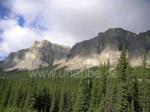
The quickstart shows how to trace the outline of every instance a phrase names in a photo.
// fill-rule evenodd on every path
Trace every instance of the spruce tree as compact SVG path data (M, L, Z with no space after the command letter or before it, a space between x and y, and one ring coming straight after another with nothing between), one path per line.
M104 112L105 110L105 97L104 95L101 99L100 103L96 110L96 112Z
M11 90L10 92L11 89L11 85L8 81L8 87L6 87L2 94L3 94L3 96L0 103L0 107L6 107L8 104L9 99L10 95Z
M129 55L128 53L127 61L127 65L125 75L126 73L126 77L127 91L127 99L128 103L127 101L128 105L127 103L128 107L127 107L129 112L130 110L131 112L131 107L135 105L133 104L132 106L132 102L133 103L135 102L133 101L135 97L134 94L135 89L134 86L134 80L135 82L134 77L132 71L132 67L130 66L129 59Z
M89 106L89 97L90 91L89 90L89 86L86 80L85 82L85 79L81 79L78 89L76 101L74 107L74 112L86 112L88 110Z
M135 112L134 101L132 99L131 106L131 112ZM137 112L137 111L136 110L136 112Z
M94 80L93 89L92 87L91 97L89 111L91 112L95 111L100 108L99 105L100 107L100 103L101 103L104 101L105 101L105 99L101 102L102 98L106 98L105 97L106 91L106 84L107 80L106 75L108 75L108 70L109 72L108 68L109 70L109 65L104 65L106 64L100 66L100 72L99 77L95 77Z
M127 92L127 81L126 77L127 61L127 54L125 48L123 48L123 49L120 56L119 62L117 66L117 75L118 73L117 77L118 75L117 82L118 82L117 87L116 96L115 111L118 112L126 111L126 110L128 106L128 104L127 95L128 97Z
M65 109L66 103L65 105L66 99L66 93L62 92L61 93L59 103L59 112L65 111Z
M100 83L98 78L95 78L94 81L93 87L91 93L91 98L90 103L89 112L94 112L92 111L97 110L95 109L99 106L100 98L99 89L100 91L99 87Z
M54 93L52 99L50 110L50 112L57 112L58 110L58 93Z
M148 79L149 75L148 77L147 63L147 61L146 63L147 59L146 54L147 56L146 51L144 51L143 58L142 71L141 78L142 76L141 81L141 88L142 94L141 98L142 108L142 112L146 112L149 111L149 102L150 98L148 90L149 90L149 86L150 86Z

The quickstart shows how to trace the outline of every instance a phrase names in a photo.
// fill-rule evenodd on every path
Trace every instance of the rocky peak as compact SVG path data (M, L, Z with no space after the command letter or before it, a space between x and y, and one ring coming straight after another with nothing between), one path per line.
M47 40L44 40L40 41L35 41L32 43L32 47L34 48L38 48L42 47L40 48L49 46L50 48L50 46L53 47L62 48L70 50L72 48L68 46L65 46L53 43Z
M50 44L52 43L47 40L43 40L41 41L35 41L32 43L32 47L36 48L41 47L52 45Z
M78 69L83 66L97 66L105 62L105 63L109 60L112 65L116 64L120 55L120 53L123 47L125 47L130 54L131 65L133 66L137 66L141 65L143 53L145 50L148 51L150 50L150 31L138 34L125 30L121 28L111 28L104 32L99 33L96 37L89 40L86 40L75 44L72 48L65 46L55 44L46 40L40 41L36 41L32 43L32 47L30 48L17 51L18 52L10 53L9 56L2 62L0 62L0 68L4 70L25 69L35 69L41 67L45 67L54 64L58 64L60 63L65 65L79 67L74 69ZM150 57L150 52L148 52L147 57L149 57ZM150 62L150 59L148 58L148 62Z
M150 50L150 38L149 31L146 32L138 35L135 33L128 31L125 30L121 28L111 28L104 32L99 33L98 36L92 39L81 42L74 45L69 54L68 63L74 64L78 64L77 65L82 63L84 65L100 65L100 64L105 62L106 63L109 59L112 64L117 63L118 59L118 58L123 47L125 47L130 54L130 59L133 61L131 62L133 66L137 66L141 64L142 60L143 53L145 50L148 51Z
M121 28L111 28L107 30L106 29L105 33L116 33L120 32L124 32L127 31Z
M127 38L128 37L133 37L137 36L137 34L123 29L121 28L112 28L110 29L109 29L105 32L103 33L108 37L123 37Z
M46 40L42 40L44 41L35 41L32 43L32 47L27 49L20 50L16 52L10 53L6 59L1 63L0 68L6 71L14 70L17 69L21 70L28 69L36 69L40 67L45 67L54 64L65 63L67 58L68 53L69 54L70 49L69 47L56 44L54 44Z

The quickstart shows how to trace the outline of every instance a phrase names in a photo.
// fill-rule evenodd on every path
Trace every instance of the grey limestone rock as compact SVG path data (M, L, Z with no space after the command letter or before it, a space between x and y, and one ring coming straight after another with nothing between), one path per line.
M132 66L138 66L142 64L142 57L145 50L147 51L147 62L150 63L150 31L145 32L138 34L119 28L113 28L109 29L105 32L100 33L94 38L78 43L75 44L72 48L52 43L46 40L41 41L41 42L37 41L33 42L32 47L27 49L20 50L9 54L4 61L0 62L0 68L3 70L7 71L19 69L18 70L30 69L28 70L36 69L42 67L46 67L50 65L57 64L59 64L67 66L72 66L72 69L77 69L86 66L90 67L93 66L97 66L101 64L102 63L107 63L108 59L110 62L110 64L115 65L117 64L122 48L126 48L128 52L130 55L130 61Z
M67 60L67 63L71 65L72 64L77 64L90 65L99 65L102 63L107 63L108 59L109 60L111 64L116 64L118 60L122 48L126 48L128 52L130 55L131 65L133 66L137 66L141 65L142 61L142 57L145 50L148 52L147 54L149 58L150 42L150 31L138 34L130 32L120 28L111 28L113 29L108 29L107 31L103 33L99 33L98 36L92 39L81 42L74 45L69 54L69 56Z
M28 69L29 70L36 69L42 67L46 67L53 64L65 63L67 58L67 56L70 50L70 47L68 47L52 43L46 40L44 40L40 42L38 41L33 42L32 46L31 48L19 50L20 51L10 53L1 64L0 68L3 70L7 71L16 70L24 70Z

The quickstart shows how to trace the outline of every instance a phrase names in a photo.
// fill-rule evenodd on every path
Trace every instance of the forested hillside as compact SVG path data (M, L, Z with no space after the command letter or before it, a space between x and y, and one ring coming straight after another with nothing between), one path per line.
M133 68L130 65L129 58L128 54L125 49L123 49L120 57L119 62L115 68L109 65L109 61L105 64L101 64L100 67L91 68L90 71L93 72L88 73L89 70L85 68L82 72L78 73L80 71L68 72L67 77L60 77L60 72L65 74L65 67L56 70L55 75L57 77L49 77L45 75L44 77L38 76L31 77L28 71L20 72L9 72L5 73L0 71L1 76L0 83L0 112L149 112L150 110L150 70L146 62L147 57L146 56L146 52L143 56L143 64L141 67ZM36 70L34 71L53 71L57 66L53 66ZM98 74L92 74L96 72Z

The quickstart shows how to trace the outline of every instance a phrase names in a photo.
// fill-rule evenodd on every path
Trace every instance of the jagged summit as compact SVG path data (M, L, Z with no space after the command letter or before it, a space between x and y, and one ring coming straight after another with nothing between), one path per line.
M125 47L130 54L130 61L132 66L137 66L141 65L142 61L142 57L145 50L149 53L146 54L148 55L147 62L150 63L150 51L150 39L150 30L143 33L138 34L125 30L121 28L111 28L104 32L99 33L96 37L89 40L86 40L75 44L72 48L65 46L55 44L46 40L40 41L34 41L31 48L20 50L16 52L12 53L10 53L8 57L2 62L0 64L0 68L4 70L25 69L36 69L36 68L48 66L53 64L57 64L59 63L73 68L71 69L78 69L85 66L91 67L92 66L97 66L101 64L102 63L106 63L109 59L110 63L110 64L115 65L118 61L122 48Z
M71 49L71 47L57 44L51 42L47 40L43 40L41 41L35 41L32 43L32 47L42 47L50 45L61 47L68 49Z
M138 34L125 30L121 28L111 28L104 32L99 33L97 37L75 44L71 50L70 51L68 61L67 59L68 64L72 65L73 64L77 66L82 65L87 65L96 66L101 64L102 63L106 63L109 59L111 64L116 64L120 55L120 53L123 47L125 47L130 54L131 65L133 66L137 66L141 65L142 61L142 57L145 50L149 51L150 50L150 38L149 31L146 32L138 35ZM148 52L148 58L150 54ZM149 57L148 59L148 63L149 61Z
M108 32L122 32L127 31L121 28L109 28L109 29L105 31L105 33Z
M32 43L32 47L27 49L19 50L17 52L13 52L9 54L3 62L2 61L0 67L2 70L9 71L19 69L19 70L23 70L30 69L28 70L36 69L41 67L45 67L54 64L65 63L68 55L71 48L69 47L56 44L54 44L46 40L42 40L44 41L35 41Z
M41 42L39 41L35 41L32 43L32 47L44 47L42 46L50 44L52 43L46 40L42 40Z

